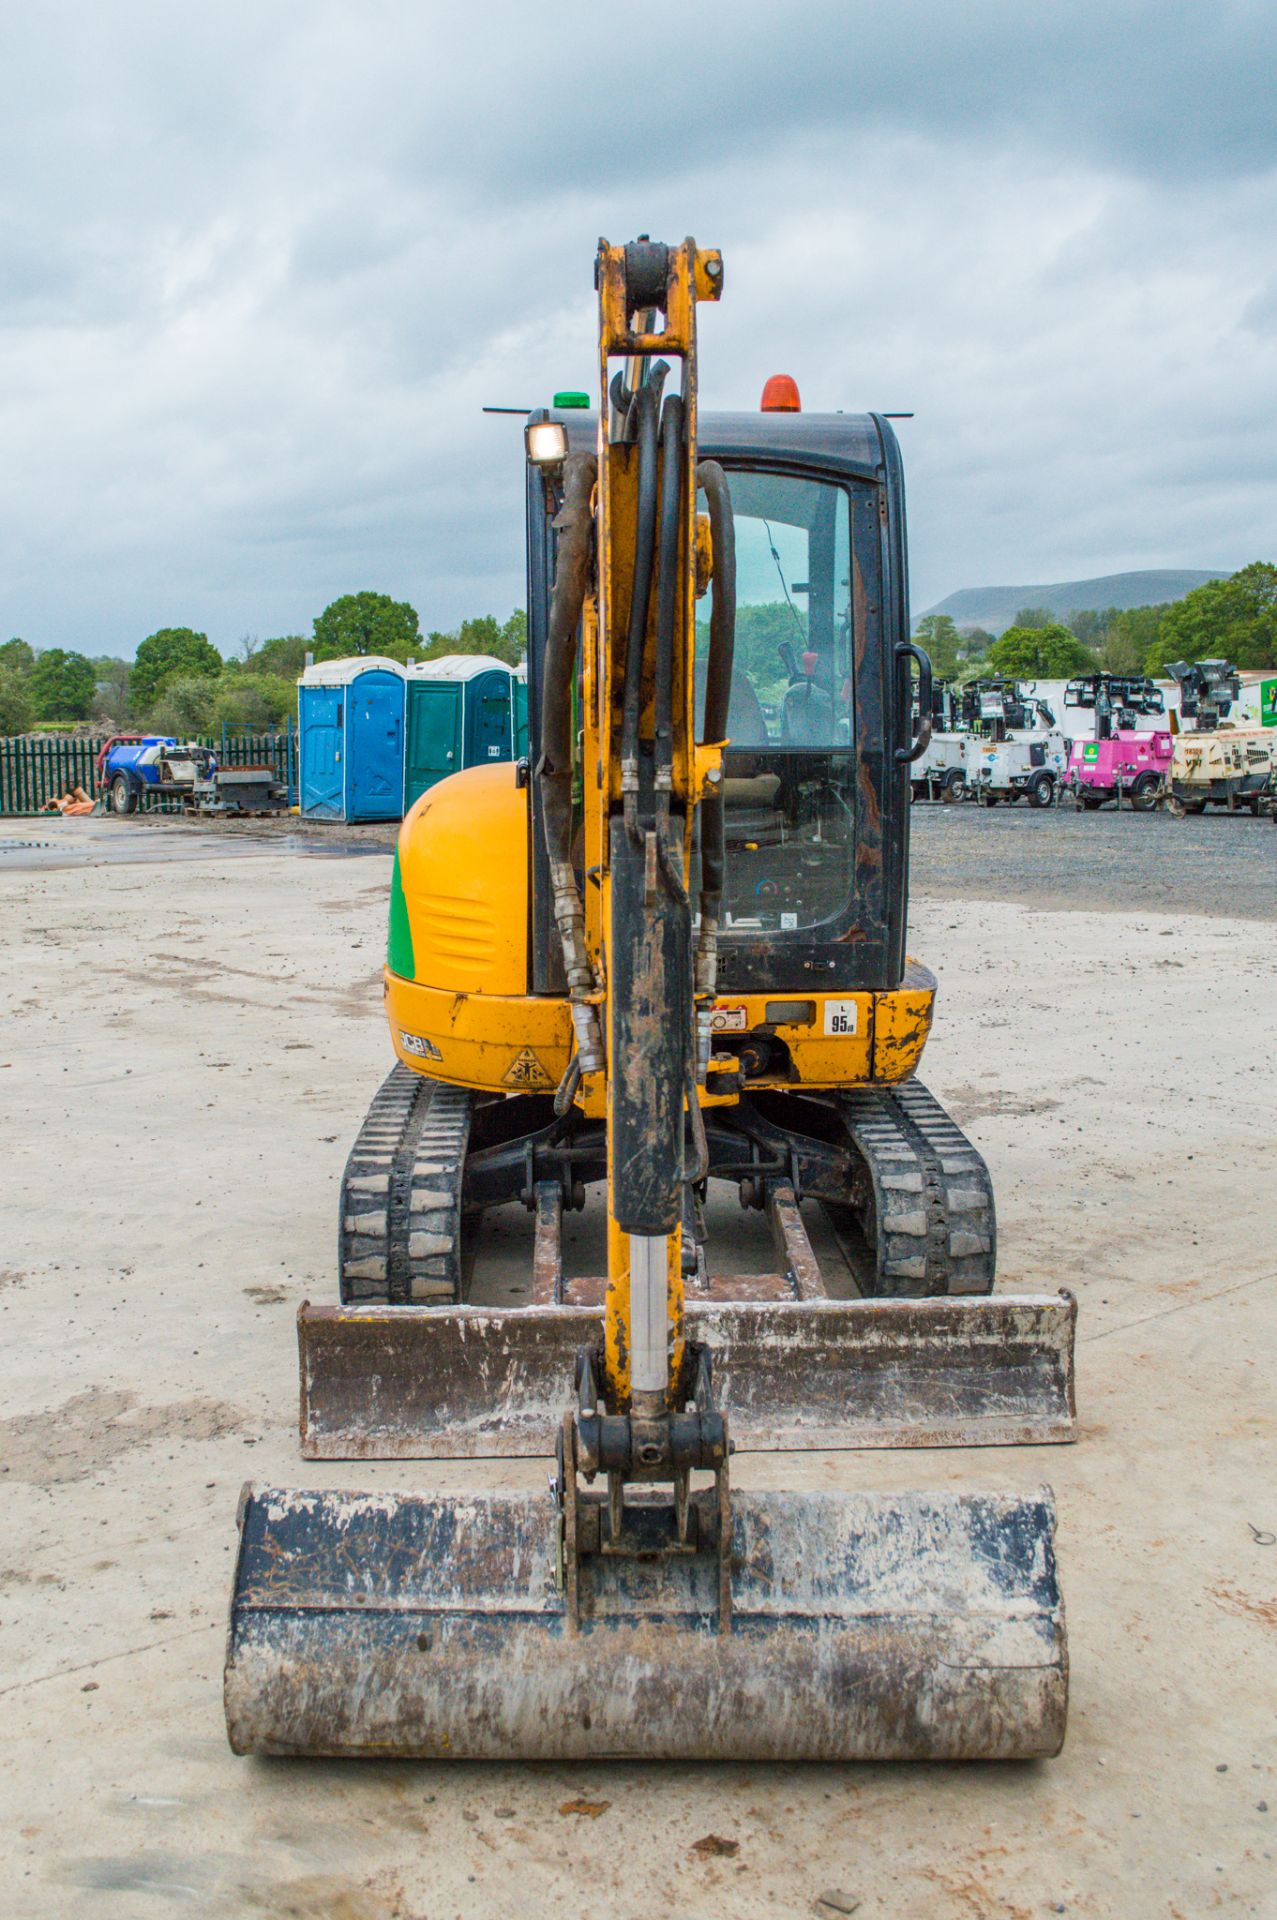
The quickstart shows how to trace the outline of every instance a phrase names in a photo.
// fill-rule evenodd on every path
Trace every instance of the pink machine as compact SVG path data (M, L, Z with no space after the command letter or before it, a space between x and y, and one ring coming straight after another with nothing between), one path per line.
M1071 681L1065 691L1065 705L1096 712L1096 738L1072 741L1065 783L1083 809L1096 810L1106 801L1128 799L1135 810L1144 811L1154 806L1169 776L1174 738L1166 727L1142 731L1137 724L1141 716L1164 715L1163 693L1151 680L1099 673Z

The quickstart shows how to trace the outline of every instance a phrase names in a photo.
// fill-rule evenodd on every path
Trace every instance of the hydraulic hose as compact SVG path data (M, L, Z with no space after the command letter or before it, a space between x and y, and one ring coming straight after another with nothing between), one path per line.
M656 800L658 864L670 893L682 904L688 900L679 860L671 847L670 824L673 754L672 700L673 696L673 648L680 583L678 556L683 500L683 438L684 404L680 395L672 394L665 399L661 422L661 491L658 557L654 707L654 780Z
M624 669L621 750L621 785L627 833L636 845L642 842L638 819L639 767L639 734L644 651L652 579L656 526L658 463L658 388L651 383L639 388L630 407L628 420L633 423L638 449L637 501L634 563Z
M717 462L701 461L697 468L697 482L707 496L713 558L713 590L702 743L719 741L726 737L733 667L736 600L736 568L732 503L725 473ZM716 991L718 923L725 868L725 802L721 790L701 801L701 869L700 922L695 961L696 995L712 997Z
M668 791L673 759L672 700L673 642L679 585L678 550L682 502L683 398L673 393L665 399L660 428L661 456L661 483L656 640L654 764L658 791L663 783Z
M569 454L564 464L562 505L554 523L559 536L556 570L550 606L542 696L541 753L537 769L555 919L562 947L576 1040L578 1073L601 1071L606 1061L597 1011L588 997L596 985L585 941L584 909L571 860L572 807L571 702L579 624L589 580L593 523L590 503L597 472L596 456L581 452Z
M736 600L736 568L733 509L726 475L718 462L706 460L697 465L697 486L707 494L713 557L713 596L703 729L703 741L723 740L727 727L733 666Z

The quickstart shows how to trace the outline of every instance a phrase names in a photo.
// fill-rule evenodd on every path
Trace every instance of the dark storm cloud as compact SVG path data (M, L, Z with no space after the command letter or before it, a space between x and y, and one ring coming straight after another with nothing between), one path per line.
M902 434L910 476L915 605L984 579L1059 578L1145 564L1234 565L1270 549L1277 481L1274 445L1277 169L1270 91L1277 32L1269 5L690 5L659 36L583 3L557 7L388 5L58 6L56 0L5 25L0 59L0 626L42 643L130 649L154 625L191 621L229 648L240 633L301 630L333 594L366 584L411 597L428 625L513 605L522 591L519 427L479 413L484 401L524 404L593 379L591 264L595 236L693 232L727 252L727 293L701 333L706 404L754 405L763 376L783 364L799 376L808 406L915 406Z

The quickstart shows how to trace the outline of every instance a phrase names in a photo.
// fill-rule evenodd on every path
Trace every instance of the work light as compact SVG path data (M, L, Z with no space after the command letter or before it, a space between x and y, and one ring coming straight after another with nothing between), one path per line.
M543 419L530 422L525 426L525 443L528 460L542 469L548 469L562 465L568 451L567 430L561 422Z

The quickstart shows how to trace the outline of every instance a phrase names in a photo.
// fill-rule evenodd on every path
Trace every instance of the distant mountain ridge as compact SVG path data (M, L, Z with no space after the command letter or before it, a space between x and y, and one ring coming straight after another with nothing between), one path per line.
M1013 586L992 586L958 590L915 617L915 621L929 614L949 614L959 626L980 626L998 635L1010 625L1020 608L1047 607L1060 619L1078 611L1114 607L1121 609L1177 601L1195 588L1226 575L1229 570L1166 569L1127 572L1083 580Z

